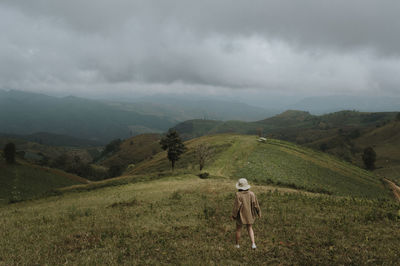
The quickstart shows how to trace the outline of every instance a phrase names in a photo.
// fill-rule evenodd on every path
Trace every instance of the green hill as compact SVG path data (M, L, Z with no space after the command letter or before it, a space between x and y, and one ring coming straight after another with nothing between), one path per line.
M360 167L365 167L362 158L363 150L367 147L372 146L377 155L377 160L375 164L376 168L373 173L389 178L400 184L400 159L400 122L396 121L392 121L381 126L377 127L366 128L361 130L344 132L320 139L305 145L315 149L319 149L324 145L324 149L331 154L344 158L347 160Z
M400 122L396 121L370 131L363 135L359 138L355 140L356 146L364 148L370 146L372 146L377 154L377 158L376 165L377 169L373 172L379 175L384 176L393 180L398 184L400 184ZM361 166L362 163L360 159L361 157L361 152L355 156Z
M37 197L57 188L79 184L84 184L88 182L86 179L58 170L39 166L20 161L15 164L11 165L6 164L2 158L0 160L0 205L10 202L20 201Z
M236 179L243 177L260 184L271 184L336 195L372 198L390 198L389 192L378 177L351 164L340 160L332 156L283 141L270 139L265 143L258 142L255 136L223 134L208 136L185 142L188 149L176 166L181 171L194 174L198 168L196 161L196 146L202 143L208 144L214 152L212 156L208 161L204 170L214 176L222 176ZM124 174L144 174L168 171L170 166L164 151L156 155L150 160L139 163L133 170L129 170Z
M127 139L123 141L120 145L119 150L114 153L109 157L103 159L99 163L104 166L109 167L113 165L121 166L125 167L131 164L135 164L151 157L161 151L159 141L161 137L159 134L142 134Z

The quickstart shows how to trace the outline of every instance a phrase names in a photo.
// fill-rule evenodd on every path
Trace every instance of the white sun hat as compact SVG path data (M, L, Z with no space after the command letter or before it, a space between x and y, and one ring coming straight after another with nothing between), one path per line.
M243 178L241 178L241 180L240 178L236 184L236 188L242 190L247 190L251 187L248 183L247 179Z

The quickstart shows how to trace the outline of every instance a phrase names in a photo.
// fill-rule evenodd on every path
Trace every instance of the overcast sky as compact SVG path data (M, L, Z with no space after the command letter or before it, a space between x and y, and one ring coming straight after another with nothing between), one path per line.
M144 93L166 93L199 92L209 95L281 94L301 96L339 94L372 95L400 95L400 0L196 0L67 0L0 0L0 88L98 97L102 95L140 95Z

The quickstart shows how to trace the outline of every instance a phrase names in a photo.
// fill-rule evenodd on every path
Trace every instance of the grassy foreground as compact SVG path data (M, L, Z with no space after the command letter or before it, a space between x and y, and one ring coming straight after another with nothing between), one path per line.
M194 264L209 264L226 265L249 264L255 265L268 264L290 265L297 264L398 264L400 229L399 204L393 201L358 199L300 192L291 189L255 186L251 189L257 194L264 216L255 223L257 250L251 251L247 233L243 234L242 247L238 250L233 247L234 222L229 220L234 196L234 181L226 179L200 179L192 175L182 175L149 182L132 183L119 186L112 186L85 192L67 192L63 195L0 207L0 265L58 265L65 264L69 265Z

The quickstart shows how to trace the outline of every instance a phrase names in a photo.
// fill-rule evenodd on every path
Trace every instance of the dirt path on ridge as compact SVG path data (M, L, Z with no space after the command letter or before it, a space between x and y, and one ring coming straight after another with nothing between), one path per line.
M384 179L389 185L392 190L395 197L399 202L400 200L400 186L397 185L393 182L385 178Z

